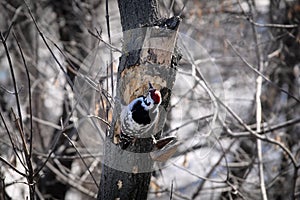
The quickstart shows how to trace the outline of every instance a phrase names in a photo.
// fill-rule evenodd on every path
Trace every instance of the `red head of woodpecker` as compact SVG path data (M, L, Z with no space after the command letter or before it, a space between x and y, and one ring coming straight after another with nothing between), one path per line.
M160 91L159 91L154 88L153 87L151 83L149 81L149 86L148 93L145 99L146 109L150 109L149 110L160 105L161 103L161 95Z

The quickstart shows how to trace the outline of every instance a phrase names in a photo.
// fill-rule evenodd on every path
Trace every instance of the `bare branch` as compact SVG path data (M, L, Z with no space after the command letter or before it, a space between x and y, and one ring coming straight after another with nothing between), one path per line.
M16 168L2 157L0 155L0 161L1 161L5 164L7 165L13 170L19 174L24 177L27 177L27 175L23 173Z
M259 135L274 131L280 129L285 128L292 125L296 124L300 122L300 118L295 118L279 124L271 126L271 127L262 126L261 131L256 133L260 134ZM248 132L234 132L229 133L229 134L234 137L239 137L248 136L251 134Z
M2 121L4 125L9 138L11 144L14 152L17 157L24 168L25 170L26 168L26 167L23 161L19 155L17 151L17 149L14 143L10 132L8 128L4 118L2 114L2 112L0 112L0 114Z
M18 119L12 108L12 112L14 116L17 129L18 129L20 136L22 140L23 150L24 153L27 166L28 174L26 177L28 182L29 192L30 199L33 200L35 199L35 188L34 173L32 161L31 152L29 151L25 137L26 137L25 134L21 128L20 119Z
M250 17L246 17L247 20L254 25L258 27L263 27L276 28L291 29L299 27L299 25L297 24L268 24L270 23L263 24L256 22L251 18Z
M32 110L32 103L31 86L29 73L25 58L21 47L19 42L15 34L13 33L15 39L17 43L21 56L25 69L27 77L28 88L29 102L29 109L30 123L30 127L29 148L29 155L28 155L31 159L32 152L33 128L33 122L32 117L33 119Z
M268 78L256 69L237 51L229 40L225 40L228 45L229 43L229 45L235 53L246 65L248 67L252 70L257 74L264 78L264 80L265 80L273 86L282 92L283 92L291 97L299 103L300 103L300 100L292 94L280 87L275 83L273 82Z
M16 81L15 74L13 67L13 66L10 55L6 42L2 34L2 32L0 32L0 35L2 43L5 49L6 56L8 61L11 74L12 79L15 92L15 96L16 100L18 113L20 120L20 126L22 131L24 130L23 127L22 119L21 106L18 93L17 85Z
M110 25L109 16L109 5L108 0L106 0L105 5L106 3L106 18L107 32L110 46L112 44L111 39ZM111 95L114 96L114 92L113 75L113 55L111 47L110 50L110 62L109 66L110 64L111 80L111 93L112 91Z
M96 198L97 195L91 191L82 186L73 180L69 177L67 177L63 174L49 162L44 161L45 164L46 162L46 166L56 175L58 179L66 183L77 190L93 198Z
M92 36L96 38L100 41L104 43L107 47L116 52L122 53L122 50L121 50L116 47L115 47L111 44L103 40L103 39L99 33L98 35L94 33L90 30L87 31L92 35Z
M261 192L261 196L263 200L267 200L268 199L265 185L264 174L263 160L262 151L262 141L259 139L256 140L257 146L257 151L259 178ZM255 97L256 101L256 129L259 133L261 131L262 115L261 95L262 85L262 76L258 76L256 80L256 93ZM261 74L263 74L263 69L264 65L262 55L263 57L262 51L259 45L258 46L259 40L259 39L256 28L252 23L252 29L255 45L256 51L255 51L258 65L257 70ZM253 9L252 5L249 0L247 2L251 12L253 15Z
M226 157L226 155L230 150L236 141L237 140L232 141L226 149L225 151L222 146L222 145L218 139L217 140L219 144L222 149L223 153L222 154L215 164L209 171L206 176L206 177L210 177L215 170L217 166L219 166L222 160L225 159L226 167L227 170L226 175L226 180L224 180L224 182L228 182L229 176L229 170L228 163ZM192 199L196 199L196 198L200 193L201 189L202 190L206 180L205 180L199 184L196 191L193 193L192 198Z
M55 61L62 71L65 76L65 77L67 81L70 84L71 88L73 84L70 78L64 68L58 60L54 53L51 49L44 35L41 31L36 21L28 4L26 1L27 0L23 0L28 10L30 16L38 32L47 48L51 54Z
M297 168L299 164L298 164L296 159L290 150L282 143L274 139L270 138L269 138L265 135L261 135L251 129L234 111L223 102L217 97L216 96L217 101L236 119L239 124L243 126L243 127L251 134L249 135L254 137L278 146L287 154L295 168Z
M88 166L82 157L80 152L78 150L73 141L69 138L67 134L63 133L64 137L68 140L76 151L80 158L83 163L91 176L94 182L98 189L99 189L99 186L93 175Z

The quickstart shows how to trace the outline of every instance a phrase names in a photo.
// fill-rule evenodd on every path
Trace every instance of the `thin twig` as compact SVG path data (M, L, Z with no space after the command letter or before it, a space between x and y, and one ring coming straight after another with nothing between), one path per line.
M186 168L176 164L177 163L171 162L172 164L173 165L178 168L197 178L200 179L207 181L213 182L216 183L225 183L226 180L220 180L212 179L202 176L198 175L197 173L193 172L190 170Z
M72 156L66 155L53 155L52 158L56 158L60 160L70 160L79 159L81 158L77 155ZM103 153L92 154L86 153L85 154L81 154L81 157L84 158L91 158L102 157L103 155ZM38 152L34 152L38 157L43 158L47 158L48 156L48 154Z
M227 44L231 47L234 52L243 62L243 63L257 74L259 75L266 81L279 90L284 93L288 95L299 103L300 103L300 100L292 94L280 87L275 83L273 82L267 77L260 72L247 61L236 49L228 39L225 40Z
M227 180L229 180L229 171L228 162L226 156L226 155L230 150L236 141L237 140L233 140L226 149L227 150L224 150L219 140L216 138L223 152L222 153L222 154L214 165L207 174L206 177L210 177L215 171L216 167L219 166L219 165L223 159L224 158L226 166L227 171L226 172L226 179L225 178L224 183L228 181ZM202 190L206 180L203 180L198 186L195 192L193 193L192 198L192 199L196 199L196 198L200 193L201 189Z
M254 25L260 27L278 28L291 29L299 27L299 25L297 24L268 24L270 23L263 24L256 22L251 18L250 17L246 17L247 20Z
M99 120L109 127L110 127L110 125L108 121L98 116L94 115L87 115L88 118L95 118Z
M14 119L16 126L19 131L20 136L22 141L23 148L24 154L25 152L25 158L29 153L29 149L28 151L27 143L25 137L25 135L21 128L20 122L19 122L20 120L15 113L13 109L11 109L12 113L13 113Z
M262 80L262 76L258 76L256 80L256 126L256 131L260 132L261 130L262 111L261 98ZM263 200L267 200L268 199L267 196L264 178L263 162L262 149L262 144L260 139L257 139L257 145L258 163L259 172L260 184L262 198ZM262 67L261 69L258 71L262 71Z
M29 154L29 149L28 151L27 143L25 138L25 134L21 128L20 119L18 119L12 108L12 112L14 116L15 120L16 126L20 135L22 141L24 156L25 154L25 160L28 168L28 175L26 176L28 183L29 191L29 195L31 200L34 200L35 196L35 188L34 173L31 154Z
M44 35L41 31L37 23L27 2L25 1L27 0L23 0L25 4L31 18L39 34L47 48L57 64L63 73L69 85L73 88L73 83L64 68L58 60L54 53L51 49ZM55 149L54 147L56 146L58 142L61 135L59 134L57 134L55 138L52 146L49 150L49 153L47 158L43 164L36 170L34 176L37 176L49 160L51 156ZM66 120L65 119L65 124L67 124L71 115L72 115L72 111L68 116Z
M175 131L177 131L182 128L192 123L207 119L212 117L214 115L212 114L207 114L209 115L202 116L198 118L192 119L191 120L184 123L177 127L175 127L175 128L168 131L163 134L168 135L171 133Z
M173 198L173 185L174 181L173 179L171 183L170 196L170 200L174 199Z
M93 198L96 198L97 195L91 191L87 189L81 185L79 184L69 177L67 177L63 174L54 166L49 162L44 161L45 164L46 162L46 166L58 177L56 178L64 182L74 188L82 193L87 195Z
M0 112L0 115L5 128L9 138L11 144L14 152L17 157L24 168L26 171L27 169L23 161L19 155L17 151L16 147L14 143L10 132L8 128L4 118L2 114L2 112Z
M20 119L20 124L22 132L24 129L23 130L22 116L19 97L18 93L16 80L14 71L13 66L10 55L6 42L3 36L2 32L0 32L0 34L1 40L5 49L6 55L8 61L11 74L12 79L15 92L16 103L17 105L18 114Z
M267 200L268 199L265 185L264 174L263 160L262 149L262 141L259 139L256 140L257 146L257 151L258 165L259 179L261 194L261 196L263 200ZM261 96L262 84L262 76L259 75L256 80L256 93L255 97L256 101L256 131L261 132L262 114ZM262 55L262 50L258 44L259 40L256 27L255 27L253 23L251 27L254 39L255 47L256 51L255 52L258 65L257 70L261 74L263 74L263 65L264 67ZM254 10L253 6L248 0L247 2L250 9L251 14L253 14L253 10Z
M67 134L63 133L64 137L68 140L75 150L79 156L81 160L85 166L92 178L94 182L98 189L99 189L99 186L93 175L88 166L81 155L81 154L78 150L73 141L69 138Z
M13 170L19 174L24 177L28 176L27 175L23 173L16 168L2 157L0 155L0 161L1 161L5 164L7 165Z
M268 127L262 126L262 129L264 130L260 131L256 131L258 135L259 134L263 134L274 131L280 129L285 128L292 125L296 124L300 122L300 117L298 118L292 119L273 126L266 128ZM230 133L230 135L236 137L249 136L250 133L248 132L236 132L234 133Z
M109 14L109 5L108 0L106 0L106 18L107 32L110 46L112 44L111 39L110 27ZM111 76L111 84L112 96L114 96L113 90L114 92L113 76L113 55L111 47L110 49L110 62L109 66L110 64Z
M32 116L33 121L37 122L43 125L51 127L58 130L61 130L61 127L58 125L49 121L44 120L34 116Z
M169 17L171 17L171 12L174 6L175 0L172 0L169 8L167 12L168 12L167 15Z
M232 115L235 120L242 126L243 126L245 130L246 130L251 134L249 135L254 137L278 146L287 154L295 168L297 168L299 164L298 164L296 159L290 150L282 143L274 139L270 138L269 138L265 135L261 135L257 133L257 132L253 130L245 123L244 122L233 110L217 97L216 96L216 100L228 111L228 113Z
M55 55L53 51L51 49L44 35L41 31L37 23L27 2L25 1L27 0L23 0L26 6L30 16L38 32L47 48L51 54L55 61L62 71L65 76L66 79L68 83L71 87L72 89L73 87L73 83L69 76L68 75L64 68L58 60L58 59Z
M199 84L206 92L211 100L214 107L213 117L210 124L211 127L215 127L214 126L219 116L220 109L218 104L215 98L216 94L215 93L208 83L200 70L195 67L197 66L193 57L188 47L184 44L183 43L183 47L187 54L189 60L192 64L192 74L191 74L195 79L197 84ZM210 135L212 133L212 129L210 129L208 134L206 135Z
M15 94L15 92L9 90L4 87L5 86L0 85L0 88L3 90L5 90L3 91L9 94ZM17 92L18 93L24 88L22 87L21 86Z
M14 25L17 18L18 16L19 18L19 15L23 7L24 6L20 6L14 11L14 15L11 20L8 30L6 32L5 41L6 41L10 33L12 28Z
M122 50L119 49L111 44L107 43L109 42L104 41L100 34L98 34L98 35L94 33L90 30L87 31L92 35L92 36L96 38L100 41L104 43L107 47L116 52L122 53ZM97 30L96 30L97 32L99 31Z
M22 49L18 40L15 34L13 32L13 35L17 43L21 56L25 69L27 77L28 87L29 102L29 106L30 124L30 129L29 146L29 156L30 158L32 154L33 130L33 125L32 105L31 86L29 72L24 55Z

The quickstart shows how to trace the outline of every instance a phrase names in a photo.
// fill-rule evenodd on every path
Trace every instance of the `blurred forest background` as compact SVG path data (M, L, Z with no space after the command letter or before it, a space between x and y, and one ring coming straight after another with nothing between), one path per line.
M189 40L188 45L179 45L183 55L193 54L193 59L183 57L178 68L177 80L173 92L169 114L164 130L165 134L176 135L182 143L173 157L165 163L160 163L160 169L152 173L148 199L300 199L299 161L300 154L300 0L182 0L166 1L158 0L161 16L166 17L180 15L182 19L179 31L182 36L179 43ZM81 67L84 60L97 47L110 50L107 23L109 21L110 33L120 40L121 26L117 1L75 0L47 1L0 0L0 28L1 34L0 57L0 164L0 199L25 199L32 194L38 199L96 199L101 171L101 141L99 141L99 152L89 150L89 143L79 136L78 130L88 135L90 130L75 126L77 116L72 107L74 96L73 84L77 76L85 73L87 69ZM93 82L99 88L99 98L112 102L111 80L115 81L118 62L116 57L112 68L104 66L102 78ZM193 70L200 70L220 98L215 102L201 89L199 82L194 80ZM91 115L99 115L104 122L99 122L103 127L109 118L109 106L98 103L98 108L91 111ZM110 62L110 53L102 54L103 60ZM219 120L214 117L215 112L223 112ZM211 127L211 121L218 121L218 127ZM192 43L201 44L200 48Z

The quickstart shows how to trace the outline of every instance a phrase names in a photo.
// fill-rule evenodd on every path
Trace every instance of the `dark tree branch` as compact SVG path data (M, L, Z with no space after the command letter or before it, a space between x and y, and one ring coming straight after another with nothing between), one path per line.
M29 156L32 157L32 152L33 128L33 122L32 105L31 90L31 86L29 73L26 61L24 56L23 51L17 38L15 34L13 34L18 46L21 56L25 69L28 83L28 87L29 105L29 111L30 123L30 127L29 146Z
M135 0L122 1L118 1L123 32L123 53L120 59L117 81L117 96L120 100L121 104L125 105L129 104L130 99L135 98L139 95L143 94L151 79L155 87L161 90L163 97L162 109L166 109L169 105L170 91L173 87L176 72L173 67L178 63L173 63L174 51L177 35L177 25L173 30L161 29L156 31L146 27L151 27L158 24L160 20L156 0L151 0L142 2ZM118 146L118 127L120 123L118 120L120 112L121 105L115 105L113 120L111 125L110 132L105 141L104 156L104 162L102 166L102 173L100 183L100 189L98 193L98 199L106 200L119 198L124 199L147 199L148 191L154 161L151 158L149 153L153 150L153 141L151 137L145 138L137 138L134 144L123 150ZM163 126L166 115L161 115L158 127ZM161 49L149 46L153 42L159 45L164 45ZM160 38L163 44L158 44L155 38ZM157 72L151 74L150 70ZM153 133L158 133L154 129ZM148 47L143 48L144 45Z
M5 49L5 51L9 65L12 78L14 88L15 92L14 92L16 100L18 113L20 120L20 124L22 131L24 130L23 128L22 117L19 96L17 86L15 75L14 68L13 70L13 65L9 52L5 39L3 36L2 32L0 32L0 35L2 43Z

